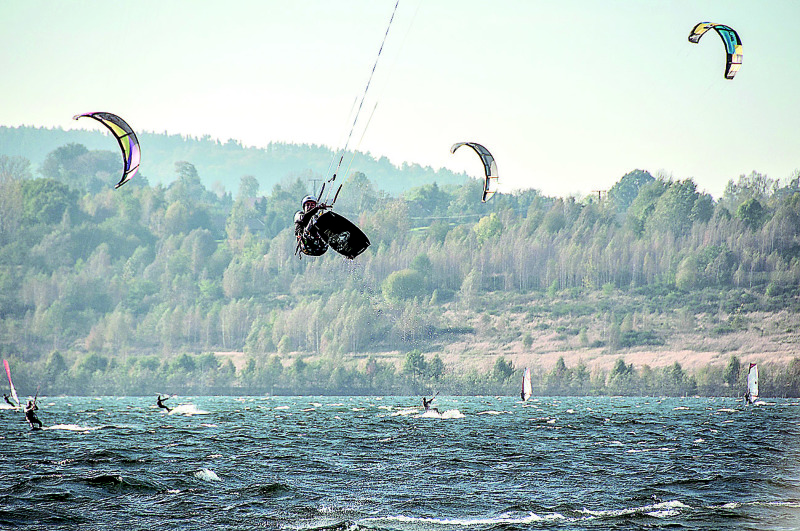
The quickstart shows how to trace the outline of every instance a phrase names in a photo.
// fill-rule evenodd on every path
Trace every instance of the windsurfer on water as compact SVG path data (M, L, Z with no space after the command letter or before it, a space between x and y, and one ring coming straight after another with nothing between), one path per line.
M9 400L9 396L8 394L4 394L4 399L6 403L16 408L16 405Z
M41 421L36 417L35 411L38 410L35 400L29 400L26 405L24 409L25 417L32 429L36 429L37 427L40 429L43 425ZM35 426L36 423L38 426Z
M157 402L158 407L161 408L166 409L167 413L171 412L171 409L162 402L169 399L169 397L162 398L161 395L158 395Z

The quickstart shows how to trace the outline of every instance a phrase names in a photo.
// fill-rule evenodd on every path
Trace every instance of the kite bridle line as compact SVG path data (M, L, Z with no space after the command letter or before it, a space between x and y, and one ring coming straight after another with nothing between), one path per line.
M347 140L343 149L336 168L331 177L327 182L331 182L335 181L338 172L342 165L343 159L348 147L365 99L369 89L370 85L387 38L399 4L400 0L396 0L396 2L385 33L370 74L364 90L361 97Z
M329 165L323 175L327 175L331 173L332 168L337 155L339 154L340 148L345 137L345 129L343 129L341 137L339 141L336 145L337 146L332 152L330 160ZM351 108L347 116L347 123L349 123L350 119L353 115L353 111L355 110L358 100L358 96L356 96L353 101ZM324 188L327 181L323 180L323 185L317 198L319 200L322 196L322 191Z
M353 150L348 166L345 172L346 180L352 176L349 173L351 167L353 163L358 150L366 134L368 128L377 108L380 97L380 93L379 95L368 120L365 126L358 143ZM421 3L418 4L405 35L400 45L399 50L402 50L416 19ZM393 70L393 65L389 70L389 76ZM394 61L397 62L397 56Z

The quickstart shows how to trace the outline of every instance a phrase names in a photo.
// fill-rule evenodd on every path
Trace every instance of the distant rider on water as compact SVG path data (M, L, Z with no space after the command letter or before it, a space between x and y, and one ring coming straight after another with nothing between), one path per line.
M165 401L169 399L169 397L166 397L162 399L161 395L158 395L157 402L158 407L161 408L166 409L167 413L171 412L171 409L163 403Z
M435 398L435 396L430 399L425 398L427 397L422 397L422 402L426 412L430 410L437 412L435 413L440 413L440 411L436 408L431 408L430 406L432 402Z
M38 424L38 428L40 428L42 428L43 424L36 416L35 411L39 409L34 400L34 401L29 400L24 410L26 420L28 421L31 428L37 428L34 424Z

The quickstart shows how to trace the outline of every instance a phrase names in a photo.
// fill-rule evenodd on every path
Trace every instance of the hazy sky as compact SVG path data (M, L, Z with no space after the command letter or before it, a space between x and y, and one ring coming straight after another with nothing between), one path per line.
M800 1L604 0L401 0L350 146L397 163L411 162L482 175L478 156L463 149L451 155L448 148L457 141L481 142L496 156L502 191L535 187L550 195L584 194L609 187L628 171L638 168L680 179L692 177L700 188L719 198L727 181L754 170L784 180L800 167L800 60L796 38L800 15ZM71 121L73 114L103 109L123 116L136 130L232 138L260 148L272 140L342 147L350 129L354 102L362 94L396 0L201 0L69 1L10 0L0 3L0 71L3 75L0 124L95 128L97 124ZM689 31L699 21L721 22L735 28L743 41L744 63L734 81L724 79L725 55L722 41L712 31L696 45L688 42ZM377 107L362 140L362 133L377 101ZM146 172L146 149L143 145L142 171Z

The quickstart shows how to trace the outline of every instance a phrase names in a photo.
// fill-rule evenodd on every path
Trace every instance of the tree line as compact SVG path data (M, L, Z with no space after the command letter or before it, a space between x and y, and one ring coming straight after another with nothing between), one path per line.
M780 330L765 330L756 315L797 311L800 274L800 174L780 183L756 172L731 181L719 201L700 191L691 179L676 180L637 169L624 176L602 197L546 197L533 189L495 196L488 204L480 203L482 183L473 179L461 185L423 184L394 197L361 171L347 176L336 209L357 223L371 239L373 245L353 263L331 252L318 259L297 259L291 220L310 182L290 176L263 194L257 176L240 176L237 194L207 189L192 162L177 162L172 183L152 186L136 178L117 191L96 182L110 183L116 175L109 156L68 144L49 153L36 173L27 159L0 154L0 352L19 368L62 392L99 391L117 393L169 386L189 389L228 390L404 393L430 386L432 376L388 361L418 352L428 357L455 342L486 341L532 349L545 334L569 349L598 348L609 352L668 343L682 327L717 336L738 332L793 334L791 321ZM623 387L637 393L723 393L725 379L693 373L695 388L688 382L671 390L662 369L636 368L598 377L596 386L577 368L568 369L571 383L542 388L541 392L604 393ZM510 386L489 372L477 373L442 364L437 381L452 382L453 390L500 391ZM241 350L248 361L240 370L208 353ZM790 393L798 386L790 382L779 384Z

